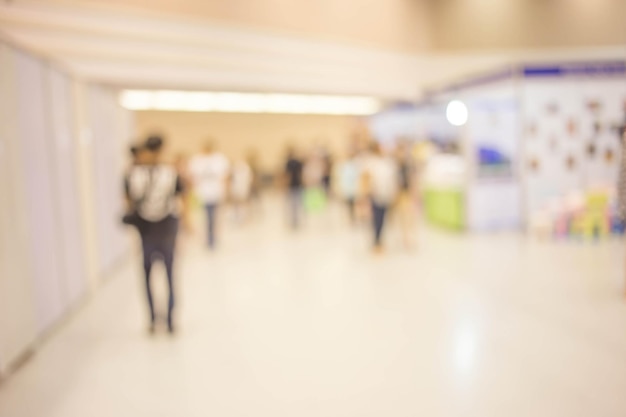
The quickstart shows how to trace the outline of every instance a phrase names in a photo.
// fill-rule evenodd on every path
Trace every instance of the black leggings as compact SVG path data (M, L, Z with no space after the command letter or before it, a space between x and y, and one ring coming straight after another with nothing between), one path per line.
M380 246L382 242L382 234L386 212L387 212L387 206L382 205L372 202L372 216L374 231L374 246Z
M174 302L173 267L176 238L178 227L178 219L173 217L169 217L159 222L147 222L140 230L143 253L143 264L145 276L146 291L151 323L156 319L151 286L151 274L152 266L156 258L161 258L165 266L169 291L167 325L172 326Z

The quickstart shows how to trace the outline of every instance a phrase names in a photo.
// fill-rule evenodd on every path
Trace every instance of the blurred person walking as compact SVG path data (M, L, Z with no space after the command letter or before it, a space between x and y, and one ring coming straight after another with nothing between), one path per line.
M261 171L259 165L257 152L254 150L249 150L247 157L247 162L251 172L252 179L250 187L250 193L248 205L249 205L251 215L254 215L261 210L261 190L262 184Z
M319 188L323 186L323 182L325 171L325 165L323 156L320 150L316 148L314 148L305 159L303 175L304 173L304 182L307 188Z
M160 136L149 136L143 148L138 150L142 163L132 167L125 179L125 191L130 213L127 217L127 223L131 223L128 218L133 218L133 222L140 234L143 254L143 265L145 277L146 289L150 318L149 330L152 334L155 329L156 318L151 285L151 273L153 264L156 258L161 258L165 266L169 291L167 319L167 326L170 333L174 332L174 321L173 314L175 302L173 267L175 254L175 245L178 231L180 198L183 194L184 188L183 183L175 168L162 162L161 157L164 142ZM182 216L186 217L186 206L182 198Z
M192 180L189 171L189 162L187 156L184 154L180 153L176 155L174 162L174 167L177 172L185 190L190 190L192 186ZM185 232L191 232L193 228L192 227L190 216L185 216L181 219L183 223L182 225ZM192 207L193 194L189 192L185 192L184 197L186 201L185 203L186 207Z
M356 151L350 150L347 158L342 162L338 168L338 187L341 197L345 202L348 209L348 213L351 224L355 225L357 220L356 211L356 206L359 188L360 174L359 164L356 158Z
M328 148L325 147L321 149L321 159L323 167L322 172L322 183L326 196L329 197L331 196L331 190L333 167L333 158L331 153Z
M129 164L125 171L125 176L129 174L133 167L140 165L144 162L145 156L145 152L141 152L144 150L142 145L134 144L129 147Z
M129 149L130 156L131 160L131 167L132 167L139 164L140 162L140 146L136 145L132 145Z
M233 208L235 221L239 223L243 221L247 216L246 208L249 201L253 177L252 171L246 161L242 159L233 163L230 180L230 195Z
M321 148L315 147L308 156L304 165L304 182L305 186L304 197L304 204L305 208L308 213L318 213L324 209L326 205L327 195L324 188L325 165L323 152Z
M386 217L393 203L397 196L398 182L398 168L395 160L385 155L379 143L375 142L371 145L372 154L368 159L365 165L363 175L363 181L365 192L369 197L371 202L373 233L374 236L373 249L375 253L382 253L384 249L382 237Z
M366 223L371 222L371 199L366 188L366 183L364 180L366 177L365 173L368 162L373 156L371 143L373 141L362 138L357 142L355 157L354 157L359 175L359 184L355 201L355 215L357 223Z
M221 153L217 151L213 140L208 140L204 146L203 153L194 157L190 162L189 170L197 197L203 205L206 212L207 226L207 241L209 249L214 249L216 245L217 213L220 206L226 198L230 164L227 158Z
M289 147L287 151L287 160L286 160L284 176L287 187L290 225L295 231L300 225L303 200L303 191L304 185L303 178L304 164L297 155L295 148Z
M416 164L411 152L410 145L406 142L402 141L397 144L396 156L398 167L398 179L399 183L397 205L397 214L399 218L402 231L403 241L405 248L410 249L414 244L414 231L416 223L415 206L415 201L414 197L416 192L417 172Z

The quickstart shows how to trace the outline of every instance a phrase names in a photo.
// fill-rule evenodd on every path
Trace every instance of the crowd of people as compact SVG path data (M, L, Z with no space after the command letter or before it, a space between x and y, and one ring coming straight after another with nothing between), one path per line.
M305 212L314 210L323 204L317 202L323 199L340 200L346 207L348 218L352 225L370 223L372 228L373 251L377 253L383 252L383 233L386 221L392 208L396 212L403 234L404 245L409 249L414 245L415 213L417 194L418 162L413 153L409 142L400 141L392 147L384 147L376 141L355 141L349 147L344 158L337 161L325 148L315 147L308 152L299 153L295 147L289 146L283 176L287 191L289 206L289 222L292 228L297 229Z
M150 317L150 332L154 331L157 319L153 302L151 279L152 265L157 258L164 262L169 287L168 310L166 321L168 330L174 333L174 256L179 224L186 229L192 230L191 214L193 207L201 207L206 219L206 246L213 251L219 243L217 216L228 203L236 220L242 222L250 218L255 211L261 188L261 175L255 152L250 152L246 158L231 160L218 150L215 141L207 140L200 152L189 158L178 156L171 165L164 160L164 138L153 134L143 142L131 148L132 162L125 179L127 212L122 221L137 228L142 244L144 273ZM294 145L288 146L284 165L274 176L274 184L284 192L287 209L287 224L295 231L301 227L306 215L324 210L329 201L345 203L347 217L353 226L370 225L372 233L372 250L378 254L383 253L384 231L390 212L393 208L403 233L404 244L408 249L414 245L416 188L418 175L418 166L408 142L399 141L393 148L384 148L376 141L354 140L343 157L338 159L325 147L316 145L307 150Z
M250 152L246 158L230 160L218 150L214 141L206 141L201 151L190 158L178 157L172 165L164 160L164 138L154 134L131 149L132 162L125 179L125 192L128 208L122 222L135 227L139 233L143 252L143 265L150 321L149 331L154 332L157 317L152 297L151 273L154 260L161 259L165 266L169 291L166 321L169 332L175 332L174 311L175 304L173 268L179 223L186 229L192 230L190 215L193 207L202 207L206 218L206 244L212 251L217 245L217 216L226 204L230 205L236 220L241 222L251 217L257 205L261 188L261 174L256 153ZM374 140L352 140L343 155L334 155L324 146L316 145L306 148L295 145L287 146L284 164L274 174L274 185L281 190L286 202L286 224L293 230L301 229L307 215L313 215L324 210L330 202L345 205L346 220L354 227L369 227L371 231L371 248L376 255L384 252L384 233L391 211L402 233L402 240L407 249L415 246L417 200L421 163L414 153L410 142L400 140L391 146L383 146ZM626 219L626 158L622 158L622 165L618 190L621 213ZM626 131L621 135L626 144Z
M144 273L150 318L149 331L154 333L157 320L152 294L151 273L154 260L161 259L165 266L169 291L166 321L169 333L175 332L174 312L175 298L173 269L176 242L180 223L188 230L192 229L190 217L192 208L198 203L206 213L207 225L206 241L209 248L214 249L217 241L216 232L217 213L227 200L232 202L240 219L247 214L246 206L258 197L259 177L255 153L251 152L246 160L242 159L231 163L216 147L213 141L207 141L200 153L189 159L178 156L173 164L166 162L164 155L164 139L158 135L151 135L142 143L131 147L132 163L125 177L125 194L128 208L122 222L136 228L141 239Z

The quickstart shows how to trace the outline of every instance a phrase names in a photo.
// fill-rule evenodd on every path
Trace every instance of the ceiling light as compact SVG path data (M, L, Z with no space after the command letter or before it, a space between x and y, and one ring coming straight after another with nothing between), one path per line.
M381 104L377 99L370 97L318 95L241 93L229 92L192 92L167 90L159 91L125 90L120 97L120 102L122 106L130 110L192 111L205 111L255 113L295 114L363 115L371 115L381 110Z
M217 105L217 98L216 94L204 92L192 92L187 94L186 99L184 105L184 110L191 111L211 111L216 109Z
M152 98L153 94L149 91L126 90L122 92L120 99L120 104L125 108L132 110L148 110L152 109Z
M455 126L462 126L467 123L468 117L468 110L466 105L462 101L458 100L452 100L448 105L446 111L446 116L449 123Z

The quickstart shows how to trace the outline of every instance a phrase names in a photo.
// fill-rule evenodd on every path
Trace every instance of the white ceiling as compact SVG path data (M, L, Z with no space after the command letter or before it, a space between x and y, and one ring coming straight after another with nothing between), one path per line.
M594 55L605 56L616 54L615 48L589 51L545 51L540 54L524 52L441 55L414 55L301 38L257 30L222 25L214 22L184 18L160 17L150 14L84 6L68 6L50 3L22 1L0 4L0 26L2 33L17 44L42 54L60 63L75 73L87 79L121 87L187 89L370 95L390 99L411 99L419 96L423 88L470 73L501 65L522 56L543 59L557 56Z

